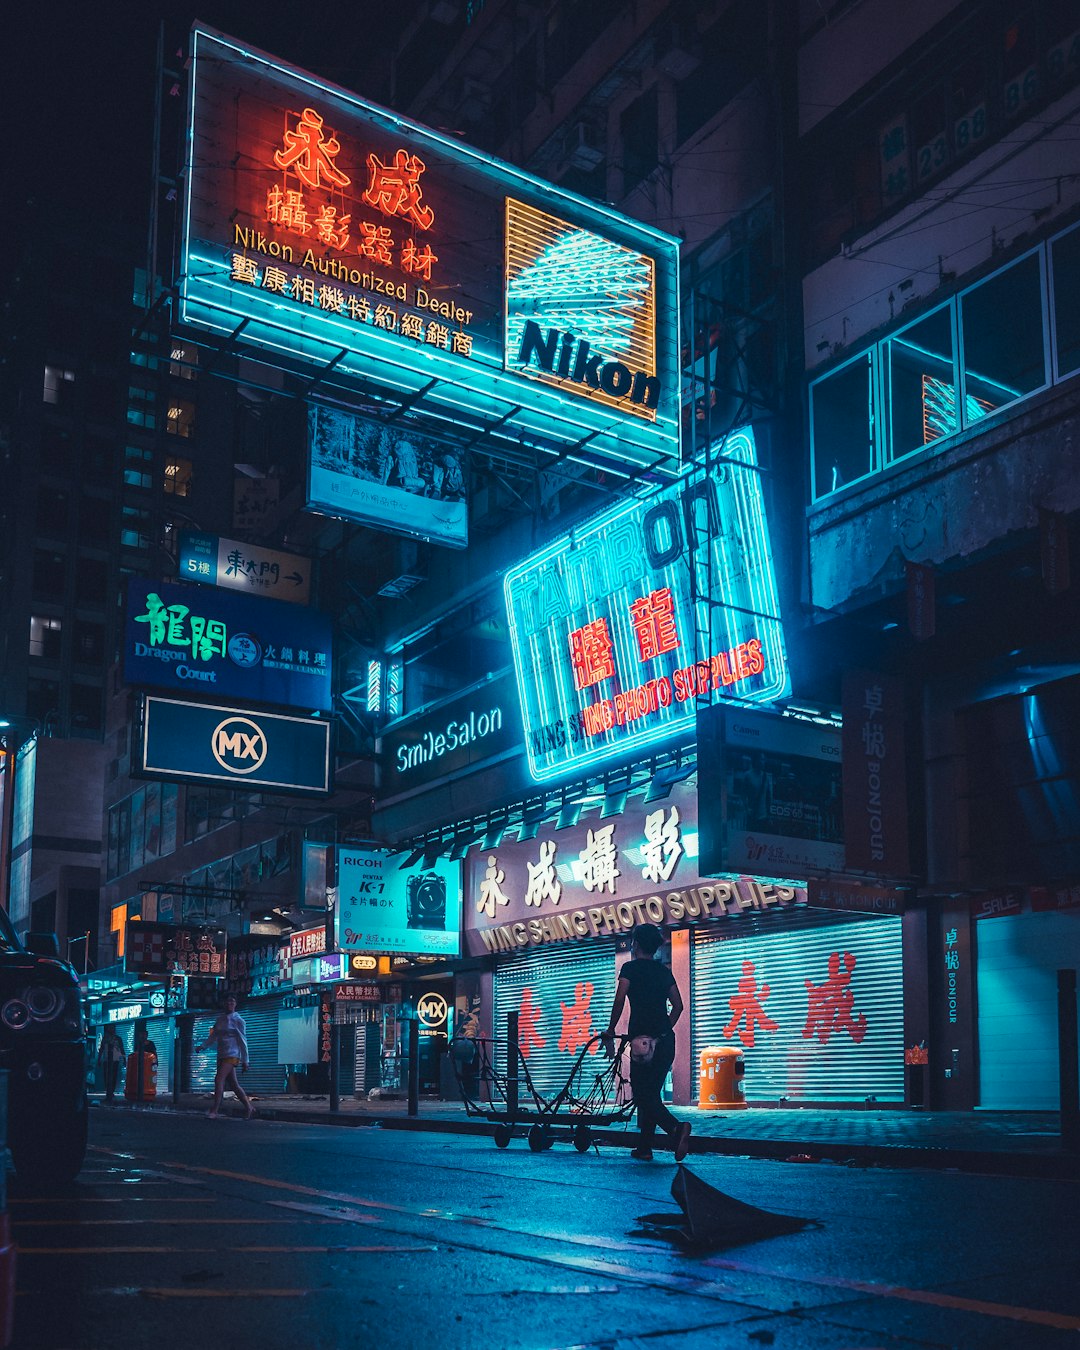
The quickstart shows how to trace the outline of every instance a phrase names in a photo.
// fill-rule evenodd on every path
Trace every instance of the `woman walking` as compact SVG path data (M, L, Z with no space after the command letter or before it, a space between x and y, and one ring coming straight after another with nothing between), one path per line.
M246 1071L249 1066L249 1053L244 1019L236 1012L237 1001L235 995L227 995L225 1003L225 1011L218 1016L200 1050L207 1050L215 1041L217 1049L217 1066L214 1091L214 1105L208 1114L211 1119L217 1118L226 1088L230 1087L244 1108L248 1120L255 1114L255 1107L239 1082L236 1070Z
M621 966L615 997L604 1041L608 1054L612 1054L615 1030L628 999L630 1006L628 1033L631 1045L630 1081L638 1115L639 1143L630 1156L643 1161L652 1161L652 1143L658 1124L671 1136L676 1161L681 1161L688 1151L691 1128L689 1122L680 1122L661 1100L661 1091L675 1056L675 1027L685 1007L671 969L654 959L663 941L663 934L655 924L638 924L633 931L630 961Z

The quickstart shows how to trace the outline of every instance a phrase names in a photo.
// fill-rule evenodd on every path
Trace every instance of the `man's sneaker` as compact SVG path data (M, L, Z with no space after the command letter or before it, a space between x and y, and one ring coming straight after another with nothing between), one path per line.
M676 1162L682 1162L689 1150L689 1144L692 1128L690 1122L681 1122L674 1134L674 1157Z
M643 1161L653 1161L653 1153L651 1149L638 1147L632 1150L631 1155L632 1158Z

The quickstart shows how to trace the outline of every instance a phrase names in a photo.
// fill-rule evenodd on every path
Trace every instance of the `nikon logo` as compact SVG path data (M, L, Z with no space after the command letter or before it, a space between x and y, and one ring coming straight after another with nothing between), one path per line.
M212 733L211 748L215 759L221 767L230 773L243 775L256 771L264 762L267 752L266 738L260 726L254 721L246 717L230 716L219 723Z
M582 385L587 390L601 390L608 395L647 409L654 409L658 406L661 389L660 377L641 371L633 371L621 361L608 359L592 350L589 342L576 337L573 333L552 328L545 333L534 320L526 320L517 360L522 365L534 364L544 373Z

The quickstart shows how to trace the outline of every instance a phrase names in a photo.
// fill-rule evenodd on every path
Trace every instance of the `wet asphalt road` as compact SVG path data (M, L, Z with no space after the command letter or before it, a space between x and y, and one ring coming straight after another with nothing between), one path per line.
M28 1191L10 1176L10 1206L19 1257L14 1350L173 1350L230 1345L334 1350L356 1346L412 1350L592 1348L870 1350L874 1347L1041 1347L1077 1345L1080 1326L1078 1184L922 1171L903 1172L715 1157L691 1158L695 1174L739 1200L820 1223L797 1233L692 1256L641 1229L637 1216L676 1209L669 1195L675 1167L667 1160L645 1165L612 1148L580 1156L565 1144L535 1155L519 1140L506 1151L473 1137L99 1110L92 1115L91 1151L78 1185L54 1194Z

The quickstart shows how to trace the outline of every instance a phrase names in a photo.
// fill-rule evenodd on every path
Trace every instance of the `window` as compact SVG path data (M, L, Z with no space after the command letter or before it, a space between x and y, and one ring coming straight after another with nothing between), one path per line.
M945 306L900 332L885 342L885 392L890 424L890 458L898 459L960 429L956 400L957 374L956 370L951 307Z
M1053 241L1051 247L1053 290L1053 308L1056 343L1056 371L1058 378L1080 371L1080 229L1075 229Z
M75 379L75 371L55 365L46 364L44 370L43 402L50 404L60 405L69 403Z
M42 469L64 474L70 472L73 456L73 440L70 432L49 422L43 422L40 439L40 465Z
M103 727L102 704L102 687L97 684L84 684L74 681L70 688L71 731L76 735L87 735L99 732Z
M993 413L1080 373L1080 224L992 273L931 313L907 324L810 386L811 447L813 493L815 501L925 447L945 442ZM880 370L880 390L870 374ZM880 441L875 464L873 441Z
M34 678L27 681L27 714L42 724L43 728L50 730L57 722L60 697L60 687L57 681L49 679Z
M154 391L137 386L129 386L126 419L129 424L152 430L156 427L155 403L156 399Z
M168 406L166 416L166 429L173 435L188 438L193 434L195 408L193 403L183 400L172 400Z
M152 540L152 518L149 512L126 504L122 509L121 534L121 546L144 550L150 548Z
M172 375L185 380L194 380L197 374L198 350L193 344L179 342L174 340L171 347L169 371Z
M68 493L63 490L43 486L38 489L36 516L36 525L39 533L65 539L70 528L70 498Z
M166 494L181 497L189 496L192 478L192 461L174 456L168 456L165 465L164 490Z
M147 489L152 488L152 475L129 468L125 468L123 472L123 482L125 486L134 488Z
M1041 254L1033 253L961 295L960 301L965 421L982 416L1046 385L1047 377Z
M66 569L64 555L40 550L35 550L33 555L32 578L31 584L33 598L59 602L63 601Z
M153 484L152 474L153 452L149 449L128 445L124 451L123 481L126 486L146 489L150 489Z
M105 646L105 631L102 625L81 620L76 620L74 626L74 635L73 652L75 661L100 667L104 660Z
M29 656L56 660L60 658L61 648L62 620L54 617L32 616L30 620Z
M84 493L80 505L79 540L82 545L94 548L108 548L112 536L112 506L110 500L94 497Z
M816 383L811 390L811 423L814 491L816 497L821 497L867 476L875 469L872 403L872 353L867 352Z
M105 561L85 557L81 557L76 572L76 599L81 602L103 604L106 598L107 588L108 567Z
M623 192L627 194L656 168L658 161L658 115L657 88L653 86L625 109L620 116L621 149L623 165Z

